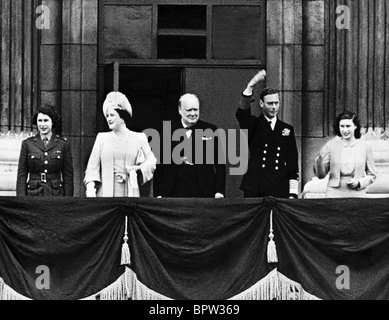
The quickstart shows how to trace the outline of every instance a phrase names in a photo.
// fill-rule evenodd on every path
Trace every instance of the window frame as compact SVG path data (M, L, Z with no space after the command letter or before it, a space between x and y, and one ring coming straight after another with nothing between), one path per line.
M123 59L105 59L101 53L104 50L102 20L99 21L98 48L99 51L98 58L99 65L108 65L117 61L121 65L152 65L175 66L193 66L197 65L204 66L248 66L262 67L266 65L266 0L101 0L99 3L99 17L103 17L104 13L104 7L118 5L141 6L148 6L152 7L152 30L151 59L139 59L135 58ZM206 59L157 59L158 13L158 5L203 5L207 7L206 36ZM260 6L263 17L258 25L260 38L259 41L259 59L244 60L236 59L212 59L212 10L213 6Z

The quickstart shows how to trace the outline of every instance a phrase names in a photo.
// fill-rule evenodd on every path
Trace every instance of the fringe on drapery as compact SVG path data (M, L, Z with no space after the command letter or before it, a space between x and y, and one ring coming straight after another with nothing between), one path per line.
M99 292L88 297L79 300L130 300L128 299L137 300L171 300L171 299L150 289L138 280L136 274L131 269L126 267L125 273L124 273L113 283ZM4 281L0 276L0 300L33 300L20 294L4 283Z
M248 289L241 293L229 299L230 300L321 300L313 295L306 292L299 283L291 280L280 273L279 273L277 269L274 269L264 278Z
M102 290L98 293L86 298L82 299L83 300L146 300L170 300L172 299L158 293L151 289L147 287L142 283L138 280L136 275L131 269L126 267L125 273L115 282L106 288Z
M306 292L300 284L288 278L274 269L267 276L245 291L229 299L230 300L321 300L315 296ZM136 275L131 269L126 267L125 273L119 277L116 281L106 288L95 294L80 300L83 300L172 300L172 299L156 292L146 286L138 280ZM0 300L32 300L22 295L21 295L5 284L2 278L0 278Z
M322 300L317 297L305 291L300 284L288 278L284 275L281 273L277 272L278 274L280 289L280 300Z
M18 293L10 287L4 283L4 281L0 276L0 300L31 300L31 299L22 295Z

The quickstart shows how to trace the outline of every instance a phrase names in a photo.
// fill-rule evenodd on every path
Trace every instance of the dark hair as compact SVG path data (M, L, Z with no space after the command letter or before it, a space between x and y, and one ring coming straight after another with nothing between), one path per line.
M271 87L267 87L263 89L260 95L260 100L264 101L264 97L268 95L277 94L279 94L279 92Z
M47 104L44 105L39 107L37 111L33 117L32 122L33 125L37 125L37 118L39 113L41 113L50 117L52 121L52 130L57 134L61 134L61 118L54 107L54 106Z
M119 117L123 119L127 125L128 123L129 125L129 123L131 119L131 115L125 110L117 108L113 108L118 112Z
M361 137L361 128L360 121L356 113L349 111L344 111L338 115L334 123L333 128L335 135L336 135L340 137L343 135L341 135L339 125L341 120L352 120L356 128L354 132L354 135L357 140Z

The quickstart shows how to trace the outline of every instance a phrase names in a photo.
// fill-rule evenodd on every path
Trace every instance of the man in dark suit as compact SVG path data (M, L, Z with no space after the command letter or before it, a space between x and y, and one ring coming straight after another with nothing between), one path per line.
M267 73L263 70L255 75L251 80L243 92L236 115L238 121L241 129L248 129L248 138L250 157L248 163L248 169L243 177L240 188L244 193L244 197L260 197L271 196L281 198L298 198L298 181L299 177L298 158L298 154L294 131L294 127L278 119L277 115L279 110L279 93L275 90L271 88L266 88L261 92L260 99L260 106L263 114L258 117L251 115L251 105L253 90L254 86L260 81L265 79Z
M200 111L200 102L196 95L187 93L182 96L179 101L178 111L181 116L181 120L171 123L172 141L162 141L162 154L168 152L171 157L171 163L167 163L165 157L161 157L161 164L157 166L154 177L154 197L173 197L184 198L182 197L222 198L225 196L226 168L224 156L219 147L219 139L216 126L199 119ZM163 150L163 148L168 148L168 150Z

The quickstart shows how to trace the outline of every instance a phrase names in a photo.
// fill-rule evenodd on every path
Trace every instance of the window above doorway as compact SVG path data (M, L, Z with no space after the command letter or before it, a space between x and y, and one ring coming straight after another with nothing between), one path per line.
M266 0L217 0L212 1L198 0L183 0L179 1L159 0L102 0L99 6L100 27L99 42L99 64L107 64L117 61L121 64L155 64L168 65L172 64L197 65L264 65L266 50L265 38L266 18Z

